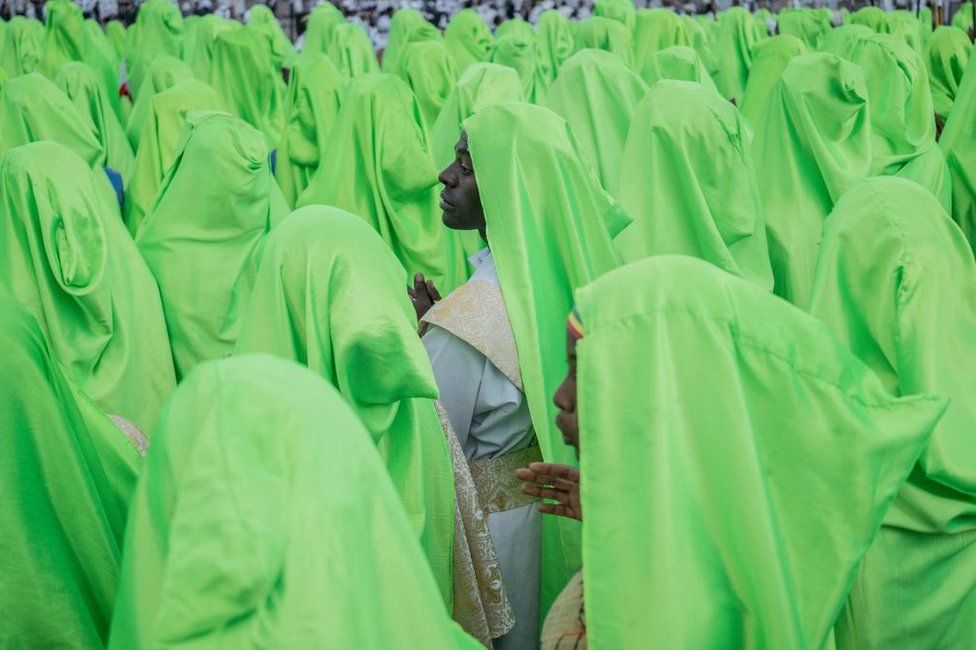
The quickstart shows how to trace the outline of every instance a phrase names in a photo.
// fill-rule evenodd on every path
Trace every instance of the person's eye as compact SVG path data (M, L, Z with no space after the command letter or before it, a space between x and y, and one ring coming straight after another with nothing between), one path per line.
M464 166L465 165L460 165L460 168L463 174L467 176L472 174L473 170Z

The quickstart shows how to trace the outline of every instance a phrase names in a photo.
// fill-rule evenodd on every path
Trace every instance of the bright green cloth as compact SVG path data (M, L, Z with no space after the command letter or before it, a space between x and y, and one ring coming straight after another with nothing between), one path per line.
M4 616L0 629L0 645L7 647L105 647L115 598L128 501L141 458L120 430L87 399L65 375L60 363L52 355L34 319L10 296L0 293L0 355L5 369L0 374L0 486L3 502L0 512L0 606Z
M717 69L717 62L714 54L712 41L702 24L690 16L684 15L682 19L691 42L691 46L696 50L701 58L704 65L710 76L714 79L714 75Z
M952 18L951 25L959 29L968 34L973 28L973 3L967 0L958 7Z
M334 29L345 22L342 12L330 2L325 0L314 7L307 19L307 27L304 38L303 53L327 53L332 45Z
M134 155L121 122L112 108L105 91L94 73L88 65L80 62L69 62L63 66L55 79L55 83L66 95L79 113L89 117L94 128L94 134L105 152L105 165L119 173L127 186L130 179L134 164Z
M648 86L633 70L615 55L599 50L585 49L571 57L563 66L558 77L548 91L547 106L567 121L581 151L594 167L603 187L611 190L617 187L622 154L635 109L647 91Z
M451 18L444 32L444 41L456 70L460 73L464 72L468 66L487 60L490 48L494 37L482 17L474 9L468 8L455 13Z
M117 59L121 61L125 54L125 47L127 36L126 27L118 20L114 19L105 24L105 35L115 52Z
M645 259L602 277L575 296L586 334L577 344L577 412L579 417L586 629L588 642L593 648L824 648L864 551L879 529L885 511L915 462L945 406L945 399L926 396L891 398L874 374L838 342L822 323L752 285L699 260L670 256Z
M317 204L335 206L365 219L384 239L410 274L423 273L444 290L455 287L464 277L464 261L459 250L448 249L439 208L437 176L419 106L410 89L398 78L381 72L353 79L346 88L342 106L328 141L330 153L322 160L318 170L297 202L298 206Z
M940 26L932 34L925 48L924 57L927 67L935 112L945 120L949 115L958 92L968 65L973 46L967 36L960 30L947 26Z
M854 25L862 25L869 28L876 33L887 33L888 29L886 12L882 9L874 6L866 6L852 13L849 22Z
M556 411L551 398L567 371L564 342L565 319L573 303L573 291L620 264L611 240L630 220L600 186L597 177L579 149L565 121L547 109L522 103L508 103L485 108L463 122L487 225L487 232L518 353L522 381L536 436L545 459L552 462L576 463L571 449L565 446L553 423ZM564 519L544 523L542 558L541 610L543 614L579 566L579 526Z
M802 308L807 305L821 243L823 224L836 203L853 184L869 175L871 166L871 138L867 88L860 67L831 54L817 53L794 57L774 86L757 127L753 150L762 199L776 294Z
M561 66L575 51L575 37L572 23L559 11L555 9L550 9L545 11L540 15L536 29L538 45L547 80L549 84L555 79Z
M669 9L655 8L657 9L642 9L636 12L636 22L634 30L634 51L636 68L641 69L657 52L673 46L689 46L693 44L691 36L687 29L686 24L675 12Z
M635 29L636 19L636 10L632 0L598 0L593 7L593 15L611 19L621 23L631 32Z
M429 40L441 40L442 36L439 30L428 22L417 10L409 8L401 8L396 11L392 17L387 44L382 56L381 67L383 72L399 75L401 72L402 58L407 46L411 43Z
M453 64L449 53L443 41L422 41L408 45L404 50L401 67L401 75L413 91L421 111L426 128L430 128L434 125L446 98L457 82L458 73Z
M150 209L136 235L137 246L158 281L178 378L184 377L196 363L228 355L235 345L267 234L287 212L287 206L271 174L268 150L259 132L225 113L191 113L172 164Z
M452 549L454 533L453 471L445 437L433 403L438 391L428 356L417 334L416 316L404 289L408 275L380 236L360 218L335 208L311 205L293 213L269 237L236 349L238 353L263 352L304 364L334 385L358 414L378 448L405 509L415 537L419 539L445 602L452 603Z
M954 109L946 123L939 145L944 152L951 176L952 192L952 217L963 231L976 254L976 56L971 56L954 104Z
M190 67L179 59L166 55L159 55L152 63L147 72L141 91L135 101L126 126L127 136L133 150L138 151L141 136L149 116L150 108L153 98L159 93L172 87L180 81L193 78L193 73Z
M935 140L936 131L932 96L929 89L928 74L921 56L898 37L887 35L873 35L859 40L854 44L851 60L863 68L868 91L872 133L872 174L898 176L917 182L935 195L947 210L951 210L951 178L943 155Z
M844 195L825 224L823 245L810 305L810 312L828 325L845 345L875 371L891 395L941 394L952 400L910 478L885 516L885 526L868 553L836 632L839 648L879 648L900 646L918 648L962 648L976 637L976 513L976 403L969 399L976 384L976 367L968 361L976 347L976 263L962 234L930 193L905 179L875 178L860 182Z
M526 101L538 104L544 104L550 77L546 53L536 39L526 39L514 36L507 36L496 39L489 58L490 62L510 67L517 72L522 82L523 92L523 97Z
M887 19L888 27L887 32L895 36L902 38L912 49L921 54L924 49L922 25L913 11L901 10L895 10L887 14Z
M733 105L712 90L693 82L665 80L653 85L637 108L620 164L620 182L613 192L635 223L617 237L616 244L626 262L663 254L680 254L698 257L771 291L773 283L761 205L750 149L751 131Z
M215 92L209 85L194 79L184 79L154 96L149 103L148 115L139 138L140 145L136 156L131 180L125 187L124 219L129 232L134 236L144 220L175 157L189 114L196 111L212 111L221 110L222 104Z
M697 82L718 93L718 91L700 55L695 49L684 46L672 46L659 51L646 61L640 71L641 76L649 86L663 79L667 79Z
M825 37L820 47L820 51L832 54L842 58L850 60L852 56L854 45L860 40L873 34L872 30L864 25L854 24L840 26L834 29Z
M285 106L285 126L280 144L278 145L276 179L289 205L293 206L328 152L328 136L337 117L345 82L336 67L323 53L308 53L301 56L291 72Z
M240 24L235 21L226 20L213 14L201 17L193 31L192 36L188 35L184 42L183 58L191 69L195 78L210 84L213 55L217 36L223 32L241 29Z
M137 488L130 515L110 648L122 650L185 645L250 650L261 648L479 648L452 620L438 597L437 588L369 436L348 405L328 383L300 366L263 355L250 355L202 365L177 390L154 431L154 441Z
M326 52L346 79L379 71L380 67L373 49L372 42L362 25L355 23L343 23L333 28L331 44Z
M496 27L494 34L495 39L506 37L515 37L525 39L535 39L535 32L531 24L520 18L512 18L504 21Z
M723 97L733 100L740 105L743 100L744 93L752 63L752 51L756 44L766 36L746 10L740 7L734 7L720 14L714 49L717 65L714 80Z
M21 16L16 16L11 19L5 31L2 48L0 48L0 64L8 79L30 73L39 71L41 59L44 51L44 40L45 36L43 24L33 19L27 19Z
M802 41L792 36L778 35L766 39L756 44L752 52L753 63L740 106L743 117L754 127L759 127L763 109L773 87L779 79L788 63L796 56L806 53L809 49Z
M273 64L278 72L284 67L291 67L295 62L296 52L293 45L280 26L275 15L268 6L257 3L250 7L247 14L246 28L260 36L267 45Z
M633 52L633 40L630 32L626 26L615 20L594 16L576 24L575 33L575 47L577 52L586 49L604 50L617 56L627 64L632 66L634 61Z
M222 32L217 35L213 53L211 83L227 109L264 134L268 148L277 147L284 124L284 100L285 88L283 80L277 73L269 52L249 31L241 29Z
M0 286L25 305L40 324L52 350L80 387L108 413L120 415L143 428L149 427L175 382L160 298L153 278L118 217L118 207L103 189L104 172L90 169L83 160L55 142L39 142L7 151L0 164L0 229Z
M823 39L831 29L830 17L815 9L795 8L785 8L776 16L778 27L778 34L797 38L805 44L810 50L816 50L820 45Z
M149 0L140 5L135 23L129 28L125 60L129 88L134 98L138 99L142 83L152 65L158 56L167 55L179 58L182 54L182 42L184 31L183 17L178 6L169 0Z

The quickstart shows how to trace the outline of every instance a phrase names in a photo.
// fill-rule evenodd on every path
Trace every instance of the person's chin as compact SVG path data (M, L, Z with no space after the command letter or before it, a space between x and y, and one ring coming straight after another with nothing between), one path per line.
M442 221L445 226L450 229L457 230L458 226L457 216L453 208L446 207L442 204Z

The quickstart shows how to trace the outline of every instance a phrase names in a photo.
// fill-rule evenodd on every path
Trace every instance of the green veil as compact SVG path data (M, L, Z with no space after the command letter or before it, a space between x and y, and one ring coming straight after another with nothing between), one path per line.
M536 35L541 56L548 83L552 82L556 77L562 64L575 52L575 38L572 23L559 11L555 9L547 9L540 15L536 28Z
M649 86L663 79L697 82L717 93L718 91L699 53L694 48L683 46L672 46L657 52L646 61L640 70L641 76Z
M836 340L822 323L756 287L700 260L666 255L627 265L577 292L577 306L586 334L577 344L577 377L587 642L600 648L823 648L860 560L946 405L944 399L925 396L891 398L874 374ZM709 368L705 375L689 372L688 368Z
M954 109L946 123L939 145L944 152L951 175L952 193L952 217L961 228L976 254L976 56L971 56L954 105Z
M968 0L960 4L952 18L951 26L958 28L967 34L973 27L973 3Z
M0 574L0 608L5 613L0 638L9 647L105 647L116 593L127 506L140 460L136 446L68 380L36 323L18 302L0 291L0 354L5 368L0 377L0 455L4 460L4 471L0 473Z
M653 85L636 109L620 165L620 182L614 193L634 222L615 241L625 261L632 261L653 255L680 254L698 257L771 291L773 283L761 205L750 149L751 132L733 105L712 90L692 82L665 80Z
M807 304L819 253L823 224L837 202L852 185L871 174L871 137L867 90L861 68L831 54L819 53L798 56L787 65L779 81L773 86L754 141L753 150L762 198L776 294L802 308Z
M636 10L632 0L598 0L593 7L593 15L614 20L621 23L630 31L634 31L636 20Z
M851 14L849 24L864 26L879 34L888 32L886 12L882 9L874 6L867 6L859 9Z
M316 52L327 53L334 35L335 28L345 22L342 12L330 2L324 0L315 7L308 16L303 48L302 53L312 53Z
M142 83L152 64L159 55L168 55L179 58L182 53L182 42L184 30L183 18L179 7L169 0L149 0L140 5L135 23L129 28L125 60L129 87L133 97L138 99Z
M107 22L104 27L105 35L114 50L117 60L121 61L124 57L125 53L125 46L127 35L126 27L122 22L113 19Z
M382 71L397 75L401 74L402 58L407 47L411 43L430 40L441 40L442 36L439 30L428 22L419 11L409 8L401 8L394 13L391 22L387 45L382 55Z
M456 84L458 75L447 49L443 41L423 41L409 44L404 50L401 67L401 76L412 89L419 105L426 127L432 127L436 120L447 96Z
M868 552L837 630L838 648L885 647L907 643L913 647L965 647L976 635L976 578L970 568L976 563L976 445L972 433L976 424L976 406L969 398L976 383L976 370L967 358L976 347L976 264L962 234L930 193L903 178L874 178L860 182L844 195L825 224L824 241L809 310L835 332L841 341L874 370L892 395L935 393L952 398L948 408L911 475L886 516L881 533Z
M341 97L345 83L336 67L323 53L307 53L301 55L291 72L285 106L285 126L278 148L276 178L288 204L292 206L308 185L310 179L325 156L329 134L338 114Z
M224 19L214 14L209 14L200 18L193 32L192 37L188 35L184 43L183 59L190 67L194 77L210 84L212 63L217 36L224 32L242 29L240 23Z
M25 305L36 318L51 347L77 384L108 413L119 415L146 429L176 383L159 294L154 280L119 219L117 207L102 187L103 171L91 169L73 153L55 142L40 142L9 150L0 162L0 251L0 286Z
M493 40L493 36L487 25L480 15L474 9L466 8L453 14L444 32L444 41L454 66L458 73L462 73L471 65L486 60Z
M264 355L248 355L201 365L177 390L154 431L154 442L136 492L130 516L110 648L177 646L189 641L207 647L230 647L242 649L324 647L378 649L393 647L479 648L449 617L392 486L366 430L332 386L302 367Z
M801 41L812 50L818 49L823 39L831 29L830 17L815 9L797 8L783 8L776 17L778 26L778 33L781 35L794 37Z
M45 33L43 24L34 19L28 19L21 16L14 16L8 23L0 50L0 65L6 74L7 78L11 78L39 71L44 48Z
M137 246L158 281L178 378L183 378L196 363L225 356L233 350L250 294L266 236L288 210L271 173L267 147L261 134L240 120L223 113L191 113L173 163L162 182L157 196L136 235Z
M540 42L534 38L528 39L515 36L496 37L489 61L515 69L522 81L523 97L528 102L539 104L544 104L549 83L550 75L546 58Z
M330 155L324 158L304 193L299 198L297 206L316 204L335 206L365 219L384 239L410 274L423 273L434 281L441 290L449 290L464 280L464 261L459 251L455 256L447 246L438 206L437 172L434 167L426 131L417 101L405 83L393 75L378 72L351 80L344 95L342 106L329 138Z
M764 107L773 87L780 77L787 64L795 57L808 51L807 46L800 40L792 36L780 35L768 38L758 43L752 50L753 64L740 107L743 116L753 127L759 127Z
M671 9L656 8L654 9L641 9L636 12L634 32L634 47L636 68L641 69L657 52L673 46L692 46L692 40L687 30L685 22Z
M363 27L356 23L343 23L336 26L332 32L332 42L326 52L346 79L374 72L378 72L380 68L374 52L372 42Z
M380 236L359 217L325 206L309 206L290 215L268 240L236 349L238 353L263 352L301 363L330 382L356 411L380 451L416 537L420 541L446 603L451 603L454 492L451 459L434 405L437 389L430 363L416 330L416 317L405 292L408 276Z
M584 156L593 164L603 187L611 191L617 187L622 154L635 109L647 91L647 84L621 59L605 51L586 49L579 52L565 62L558 77L548 91L547 106L567 121Z
M958 29L947 26L938 26L930 37L924 52L924 59L927 67L935 112L944 120L948 118L969 62L973 46L966 35Z
M620 263L611 240L630 220L601 187L593 169L585 160L566 122L546 108L515 102L486 107L463 122L487 225L487 232L518 353L520 370L536 436L545 459L552 462L575 463L571 449L567 449L553 423L556 410L551 397L567 372L563 342L566 317L573 304L572 292ZM557 521L544 523L543 549L542 610L543 614L579 565L579 528L571 522Z
M591 49L604 50L616 55L625 63L632 66L634 62L632 36L630 30L623 24L613 19L594 16L575 24L575 43L577 52L584 49Z
M752 62L752 52L755 45L765 37L765 28L761 28L747 11L741 7L733 7L719 15L714 51L717 65L714 80L723 97L730 99L741 105Z
M820 52L830 53L842 58L850 60L852 56L854 45L863 38L871 36L873 33L871 29L863 25L853 24L839 26L831 30L824 39L820 47Z
M531 24L520 18L513 18L505 20L496 27L494 37L497 39L508 37L514 37L531 40L535 38L535 32Z
M275 15L269 7L257 2L248 9L247 20L245 27L253 32L267 43L275 69L279 70L284 67L291 67L295 62L296 53L293 45L289 39L284 33Z
M134 151L138 151L140 144L140 138L149 115L152 100L156 94L170 88L180 81L194 78L193 73L189 66L178 58L166 55L159 55L152 63L147 72L141 91L135 101L126 128L128 139Z
M924 48L923 37L923 28L921 23L912 11L897 9L888 13L887 18L887 32L904 40L912 49L921 54Z

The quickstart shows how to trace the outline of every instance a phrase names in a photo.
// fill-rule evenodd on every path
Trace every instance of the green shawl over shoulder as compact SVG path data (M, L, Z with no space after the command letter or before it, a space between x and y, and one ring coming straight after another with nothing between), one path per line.
M82 160L62 146L52 142L38 142L8 151L0 162L0 285L29 309L41 327L51 347L77 384L108 413L121 416L147 429L176 383L159 293L154 280L122 224L110 195L102 191L103 171L90 169Z
M779 79L787 65L795 57L808 52L808 48L804 43L793 36L779 35L760 41L752 50L753 64L740 107L743 117L755 128L760 127L764 107L773 87Z
M536 32L540 54L546 74L547 82L551 84L558 74L560 67L575 52L575 38L572 23L559 11L555 9L550 9L543 12L540 16L537 23Z
M556 411L551 397L567 372L564 343L565 319L573 304L573 291L621 263L611 240L630 220L602 188L591 166L587 163L566 122L545 108L515 102L487 107L463 122L487 224L487 232L518 353L520 370L534 428L543 456L550 462L576 463L553 423ZM579 565L579 526L565 520L544 523L542 597L543 614Z
M457 72L462 74L470 65L487 60L491 45L494 37L482 17L474 9L468 8L455 13L451 18L444 32L444 41Z
M948 26L940 26L931 34L924 52L924 57L927 67L935 112L944 120L948 118L968 65L973 46L967 36L959 30Z
M641 9L636 12L636 19L634 31L635 66L640 70L656 53L673 46L692 46L692 40L684 22L675 12L669 9L657 8L653 9Z
M939 145L944 152L951 175L952 193L952 217L961 228L976 254L976 56L971 56L970 60L956 99L953 111L946 123Z
M401 77L406 81L413 91L421 111L426 128L430 128L434 125L446 98L457 82L458 74L451 60L448 50L442 41L422 41L409 45L404 51L401 69Z
M587 639L592 648L823 648L866 549L944 409L946 400L927 396L892 398L867 366L836 341L825 325L753 285L698 260L667 255L627 265L577 292L577 305L586 333L576 346Z
M173 163L136 237L136 243L158 282L178 378L185 377L191 368L201 361L224 357L232 351L240 329L240 321L248 302L266 236L287 211L287 206L272 176L267 148L261 135L240 120L223 113L195 113L190 115Z
M645 82L650 86L663 79L697 82L716 92L718 91L698 51L690 47L682 46L671 46L656 53L648 59L640 69L640 73Z
M635 222L617 238L616 244L626 262L663 254L679 254L698 257L771 291L773 283L759 192L752 163L750 130L734 106L712 90L692 82L665 80L653 85L636 109L620 166L621 177L614 194Z
M831 54L819 53L798 56L787 66L781 78L773 88L759 123L753 150L763 205L776 294L802 308L807 305L819 253L823 224L835 204L852 185L871 174L871 139L867 89L860 67Z
M976 636L976 504L976 405L970 397L976 389L976 367L969 361L976 352L976 263L960 231L929 192L904 179L875 178L860 182L844 195L825 224L824 241L809 311L827 324L844 344L875 371L891 395L935 393L951 398L950 404L912 474L886 516L881 533L868 552L836 632L839 648L878 648L899 646L918 648L965 648Z
M346 80L365 74L378 72L380 68L374 51L372 42L362 25L355 23L343 23L333 28L331 44L326 52L343 75Z
M0 539L0 610L4 611L0 631L0 645L7 647L105 647L116 594L127 508L141 460L135 445L68 380L36 323L19 302L0 292L0 357L4 360L0 379Z
M10 20L5 31L2 46L0 50L0 64L8 79L39 71L41 59L43 55L45 34L43 24L34 19L28 19L21 16L15 16Z
M192 644L210 648L353 648L369 650L403 647L471 650L480 647L452 622L382 464L368 433L334 387L301 366L264 355L248 355L201 365L177 390L155 429L153 443L135 495L130 516L110 648L120 650Z
M445 602L452 603L453 473L446 440L433 404L438 392L428 356L418 336L415 313L403 288L408 282L406 271L389 250L382 238L359 217L325 206L309 206L289 215L268 240L236 349L238 353L263 352L301 363L330 382L356 411L378 448L406 512L415 538L419 539Z

